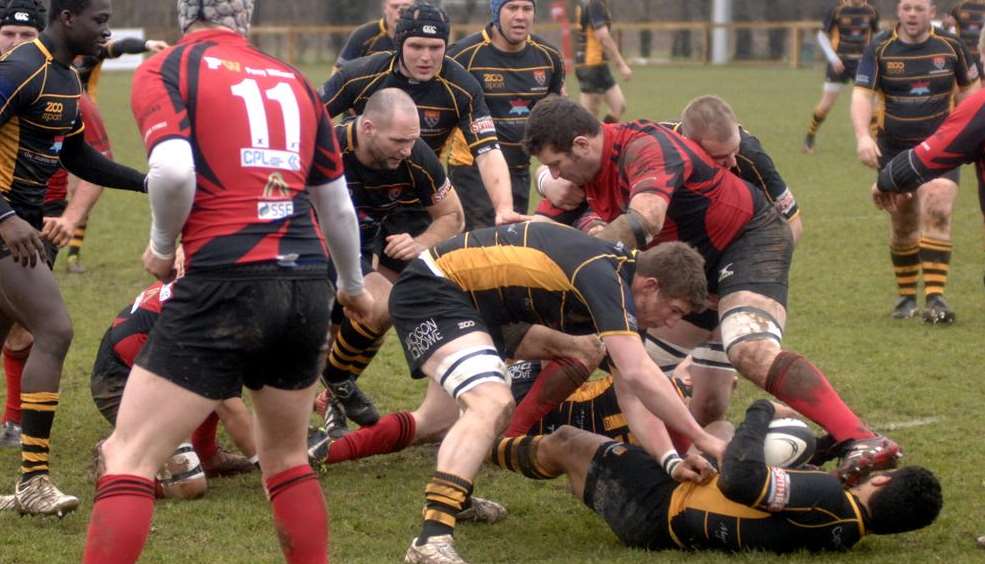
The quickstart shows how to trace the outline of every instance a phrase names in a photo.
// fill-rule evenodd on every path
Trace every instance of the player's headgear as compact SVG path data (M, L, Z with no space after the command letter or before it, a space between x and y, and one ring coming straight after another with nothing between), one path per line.
M223 26L238 32L244 36L248 34L254 6L254 0L177 0L179 25L180 31L185 32L187 28L197 21L202 21Z
M500 27L500 13L503 7L511 1L514 0L491 0L490 3L491 18L492 18L491 22L498 27ZM525 0L528 1L536 7L536 0Z
M450 25L448 15L441 9L425 2L416 2L402 11L395 27L394 38L398 51L398 56L402 56L404 42L409 38L414 37L435 38L443 40L447 46L450 33Z
M39 32L45 30L46 14L47 10L44 4L38 0L9 0L0 5L0 27L11 25L35 27Z

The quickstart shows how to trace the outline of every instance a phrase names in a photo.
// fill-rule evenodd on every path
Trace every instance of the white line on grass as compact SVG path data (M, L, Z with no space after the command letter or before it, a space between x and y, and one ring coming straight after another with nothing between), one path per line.
M944 419L942 416L933 416L898 422L893 422L877 425L874 427L888 431L893 431L901 429L925 426L934 424Z

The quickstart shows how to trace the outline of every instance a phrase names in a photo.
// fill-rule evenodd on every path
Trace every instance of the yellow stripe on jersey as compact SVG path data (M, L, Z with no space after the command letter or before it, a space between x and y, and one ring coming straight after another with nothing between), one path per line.
M574 286L561 268L543 251L525 247L498 245L498 246L463 248L452 251L437 258L435 262L448 278L456 283L464 290L474 292L515 286L538 288L549 291L575 291Z
M717 475L711 482L701 485L689 482L683 483L674 490L668 515L672 518L688 509L707 512L739 518L758 519L769 517L770 513L757 510L745 505L734 502L725 497L718 486L718 479Z
M15 116L0 128L0 191L5 192L10 192L14 177L14 171L18 154L18 148L20 145L20 118Z
M598 38L594 29L590 27L586 31L585 60L585 66L596 66L604 63L604 53L602 44Z

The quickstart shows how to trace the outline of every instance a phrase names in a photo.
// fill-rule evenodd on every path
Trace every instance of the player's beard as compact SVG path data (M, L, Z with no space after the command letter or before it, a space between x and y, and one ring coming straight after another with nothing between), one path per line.
M394 170L398 168L403 159L401 158L394 158L379 150L374 146L368 147L374 169L380 170Z

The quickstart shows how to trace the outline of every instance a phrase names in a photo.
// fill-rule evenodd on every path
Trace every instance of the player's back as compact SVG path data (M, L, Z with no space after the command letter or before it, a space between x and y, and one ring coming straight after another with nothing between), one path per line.
M197 184L194 207L181 234L191 268L276 260L292 262L324 262L324 250L305 187L315 179L341 173L341 166L328 149L336 145L319 100L301 73L284 63L253 48L243 37L230 31L214 30L188 34L174 47L150 59L134 76L134 108L149 151L159 142L174 137L189 139L194 150ZM156 94L161 98L150 105L140 99Z

